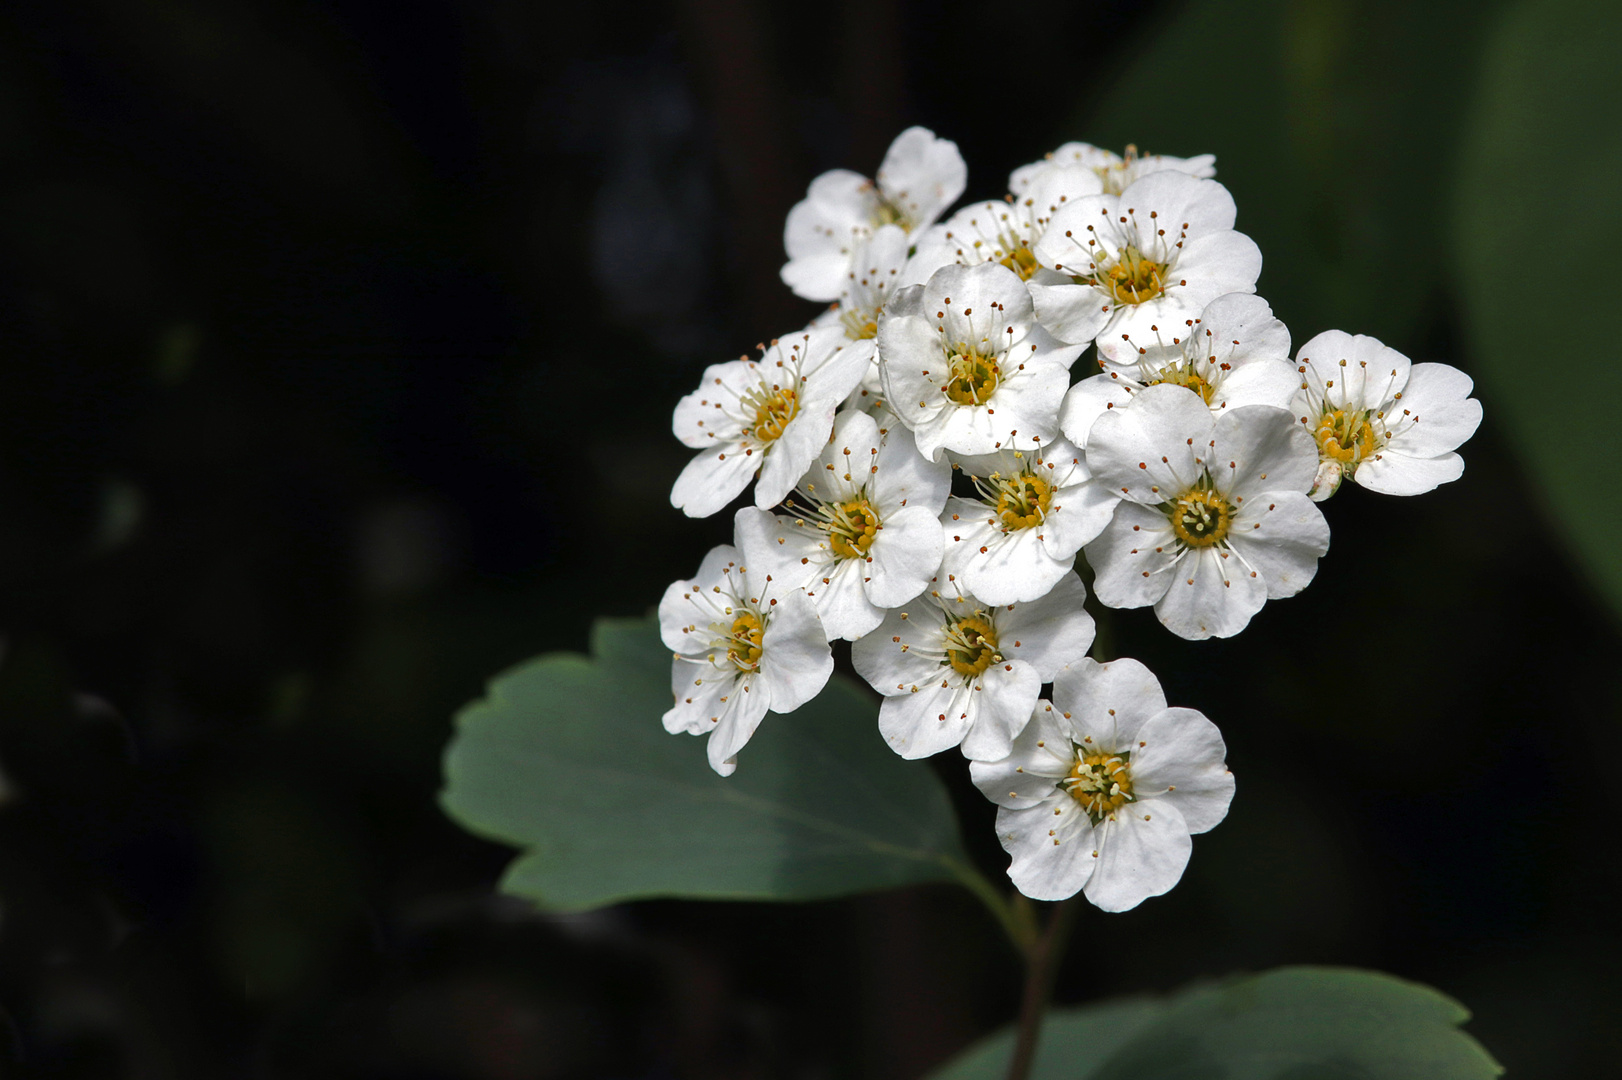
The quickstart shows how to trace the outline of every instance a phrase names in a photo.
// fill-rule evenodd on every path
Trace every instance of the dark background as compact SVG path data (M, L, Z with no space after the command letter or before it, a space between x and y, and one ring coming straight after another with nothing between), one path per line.
M1170 136L1121 102L1225 109L1246 132L1250 110L1285 109L1290 145L1212 135L1149 150L1213 153L1269 263L1259 286L1301 341L1330 326L1378 334L1409 355L1472 369L1446 276L1357 200L1369 184L1405 183L1414 220L1439 215L1434 178L1448 148L1371 170L1457 119L1489 8L1441 4L1427 15L1367 2L1255 8L1257 50L1276 49L1294 98L1224 97L1224 76L1252 62L1218 42L1148 80L1134 66L1146 44L1191 14L1178 4L1035 4L1012 9L864 0L794 10L743 0L650 7L334 0L14 0L0 9L0 844L0 1074L33 1077L913 1077L1012 1017L1020 972L990 922L966 896L943 887L805 906L644 903L584 916L549 918L491 892L508 852L460 833L434 804L450 715L495 671L544 649L582 648L595 614L639 614L725 534L724 519L690 523L665 501L685 454L669 434L669 410L707 363L734 356L815 314L777 282L782 217L817 171L843 165L871 174L893 134L915 121L959 142L975 198L1000 195L1007 171L1073 137L1114 145ZM1239 640L1192 644L1168 638L1146 610L1116 616L1117 651L1149 661L1175 703L1201 708L1224 728L1240 793L1175 892L1122 916L1085 913L1057 994L1072 1003L1289 962L1360 964L1435 984L1476 1011L1471 1029L1518 1077L1602 1076L1620 1053L1617 627L1534 511L1540 500L1487 400L1464 480L1417 500L1346 490L1327 506L1334 545L1310 591L1267 608ZM945 757L971 847L999 874L990 808ZM1379 33L1386 66L1317 77L1348 28ZM1436 67L1448 81L1414 90L1402 74ZM1268 199L1281 169L1293 176L1289 207Z

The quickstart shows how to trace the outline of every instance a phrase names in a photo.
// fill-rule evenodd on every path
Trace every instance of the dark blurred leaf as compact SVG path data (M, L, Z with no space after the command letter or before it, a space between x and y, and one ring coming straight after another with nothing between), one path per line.
M1432 989L1376 972L1294 966L1184 992L1165 1000L1137 1000L1053 1011L1046 1024L1031 1080L1102 1080L1119 1077L1148 1080L1487 1080L1503 1072L1483 1048L1458 1028L1470 1015L1462 1006ZM934 1076L934 1080L1001 1080L1014 1037L1010 1029L987 1039Z
M1475 44L1485 34L1494 4L1456 0L1417 5L1396 0L1264 0L1192 0L1174 19L1154 21L1153 36L1116 77L1090 89L1059 137L1182 156L1215 152L1219 179L1233 191L1238 207L1238 228L1255 238L1266 258L1258 290L1290 326L1296 344L1331 327L1380 337L1406 353L1416 348L1410 337L1433 315L1445 285L1447 168L1465 104L1456 87L1468 80Z
M1454 220L1454 245L1469 338L1488 408L1503 420L1548 508L1615 608L1622 605L1622 568L1615 556L1622 506L1603 496L1613 481L1614 454L1606 449L1615 431L1614 403L1622 394L1622 369L1613 344L1581 341L1610 330L1622 296L1622 208L1616 197L1622 172L1622 66L1616 62L1617 41L1622 40L1622 7L1575 0L1533 0L1506 11L1484 54L1478 96L1463 142Z
M659 720L671 702L669 655L652 620L599 620L592 658L567 653L542 656L493 680L488 697L464 709L447 756L443 806L468 829L528 849L507 869L502 888L554 909L575 910L641 897L807 899L961 877L968 871L945 792L931 769L896 758L877 733L875 702L852 684L837 676L816 700L788 716L768 716L729 779L710 772L700 740L665 733Z

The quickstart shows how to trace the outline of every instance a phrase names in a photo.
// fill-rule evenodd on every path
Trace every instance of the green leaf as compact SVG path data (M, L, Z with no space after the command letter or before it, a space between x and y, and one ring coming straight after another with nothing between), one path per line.
M1622 302L1622 207L1617 198L1617 177L1622 174L1622 128L1616 113L1622 98L1622 68L1614 57L1622 26L1622 7L1579 0L1534 0L1506 10L1483 54L1476 105L1463 139L1453 220L1454 244L1467 336L1489 414L1504 424L1548 510L1615 609L1622 609L1622 564L1615 557L1622 505L1605 495L1614 481L1614 455L1607 450L1616 428L1615 403L1622 398L1622 363L1612 337Z
M1166 1000L1140 999L1051 1012L1044 1030L1031 1080L1338 1080L1489 1080L1503 1071L1477 1042L1458 1028L1470 1015L1460 1004L1429 988L1375 972L1333 968L1291 967L1182 992ZM986 1039L936 1075L932 1080L1001 1080L1014 1039L1011 1029Z
M592 658L570 653L541 656L494 679L486 697L459 713L457 733L446 753L443 808L466 829L525 849L504 875L502 888L556 910L578 910L635 898L660 897L802 900L946 879L984 886L960 848L954 816L943 787L928 766L899 759L879 736L872 695L837 675L815 700L788 716L769 715L741 756L736 774L724 779L710 771L700 739L666 734L660 718L671 702L670 657L652 620L600 620L595 627Z

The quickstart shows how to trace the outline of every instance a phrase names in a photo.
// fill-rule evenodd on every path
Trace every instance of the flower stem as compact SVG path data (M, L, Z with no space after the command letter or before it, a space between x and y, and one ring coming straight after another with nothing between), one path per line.
M1079 894L1055 905L1051 910L1047 926L1027 957L1026 977L1015 1045L1005 1080L1027 1080L1034 1063L1041 1029L1048 1007L1061 958L1083 901Z
M1020 956L1028 962L1038 942L1038 935L1031 906L1024 896L1014 892L1011 900L973 867L955 860L946 860L947 865L958 882L974 895L984 905L997 921Z

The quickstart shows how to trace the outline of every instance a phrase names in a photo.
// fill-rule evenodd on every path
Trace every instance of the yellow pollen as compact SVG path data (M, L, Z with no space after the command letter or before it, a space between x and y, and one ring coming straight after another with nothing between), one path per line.
M1166 383L1184 386L1200 394L1205 403L1209 405L1215 388L1191 365L1185 365L1180 363L1162 373L1158 378L1149 381L1144 385L1154 385Z
M846 335L850 340L870 340L876 338L877 330L876 318L871 317L871 313L854 310L845 310L840 315L840 320L845 329Z
M948 625L946 651L947 661L956 672L970 678L981 674L1002 657L997 652L997 640L995 632L987 620L979 616L972 616Z
M1000 368L995 359L975 352L966 345L960 345L951 354L949 360L949 377L945 387L945 392L950 400L960 405L975 405L984 404L996 390L1001 378Z
M1038 476L1030 474L1023 474L1010 480L1001 480L997 506L997 511L1005 531L1010 531L1034 527L1043 522L1051 502L1052 488L1049 482Z
M1118 304L1140 304L1154 299L1164 293L1166 265L1147 258L1134 246L1128 245L1121 250L1115 263L1106 269L1072 279L1079 284L1092 284L1109 293Z
M796 414L798 406L796 390L789 388L780 390L761 399L756 407L755 422L753 433L760 443L770 443L779 438L788 424Z
M888 201L880 198L870 218L872 226L876 229L888 225L898 225L910 231L912 224L910 218L903 209Z
M727 641L727 658L737 667L744 670L752 670L756 668L762 655L763 626L758 616L751 612L744 612L734 620Z
M1326 410L1322 415L1315 433L1322 459L1333 459L1351 468L1378 450L1378 441L1366 412L1360 411Z
M1204 488L1195 488L1185 492L1168 506L1168 516L1175 535L1183 545L1193 548L1209 547L1222 543L1229 531L1234 509L1218 492Z
M830 549L839 559L865 558L873 542L880 523L878 516L866 498L858 498L849 502L830 506L831 517L828 527Z
M1078 750L1075 762L1067 778L1059 782L1096 824L1125 804L1134 800L1130 770L1126 754L1099 754L1083 755Z
M1001 265L1013 271L1023 280L1029 280L1040 266L1036 258L1027 245L1021 243L999 261Z

